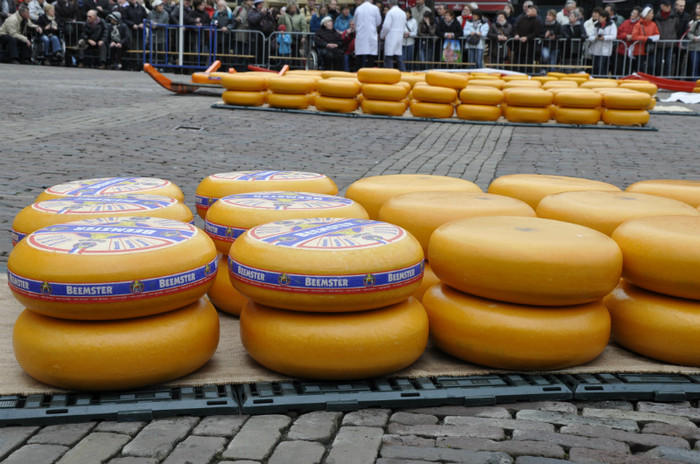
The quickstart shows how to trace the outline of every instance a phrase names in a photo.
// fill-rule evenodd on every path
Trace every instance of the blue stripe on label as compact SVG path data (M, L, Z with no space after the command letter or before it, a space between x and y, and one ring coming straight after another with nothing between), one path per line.
M260 239L264 242L282 246L293 247L300 243L316 238L325 236L339 231L357 229L357 232L360 232L362 228L372 224L382 224L376 221L361 219L346 219L327 224L320 223L308 229L296 230L282 234L275 235Z
M205 220L205 232L212 238L224 241L228 241L232 242L248 230L244 228L238 228L222 225L216 224Z
M46 301L88 303L99 301L108 302L139 299L160 296L181 291L187 288L199 286L214 278L216 274L218 259L214 258L211 262L192 270L160 277L140 280L98 283L69 283L41 281L25 278L17 275L8 270L8 283L11 289L16 292L28 297Z
M207 207L207 208L217 201L219 199L218 198L196 195L195 198L195 205L199 207Z
M138 178L134 177L117 177L102 181L98 183L93 184L80 187L65 193L67 195L78 195L76 194L84 195L97 194L106 188L128 181L132 181Z
M229 257L228 265L230 277L246 284L285 292L300 293L355 293L387 290L392 288L405 286L421 280L425 264L423 260L412 266L384 272L362 274L330 275L293 274L259 269L241 264Z
M259 180L267 180L271 177L275 175L285 171L253 171L253 172L239 176L236 180L252 181Z
M117 237L143 237L165 239L174 243L185 241L194 236L195 230L182 230L166 228L157 228L146 225L141 227L137 224L133 226L119 225L82 225L70 224L59 224L47 227L33 233L37 237L47 234L53 236L59 234L106 234Z
M16 246L18 242L24 238L28 234L24 234L13 229L12 228L11 234L12 242L13 246Z

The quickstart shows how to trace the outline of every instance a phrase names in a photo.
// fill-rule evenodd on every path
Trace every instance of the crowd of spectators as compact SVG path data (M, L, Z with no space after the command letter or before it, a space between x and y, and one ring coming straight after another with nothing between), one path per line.
M438 3L433 11L421 0L415 0L415 6L400 8L398 0L355 0L355 5L339 4L337 0L320 3L310 0L300 7L295 0L290 0L280 8L268 8L265 0L241 0L239 5L232 6L224 0L182 0L184 25L208 30L217 29L217 52L247 57L243 63L261 63L269 57L268 65L279 66L307 58L312 50L318 57L318 65L324 69L352 70L379 63L402 70L411 70L445 66L482 68L485 64L534 74L554 70L572 72L585 69L597 76L626 74L638 70L669 76L700 77L700 2L686 9L686 0L658 0L658 8L643 4L632 9L627 18L620 16L613 3L594 8L589 15L573 0L566 0L560 9L543 11L531 0L521 1L522 11L516 11L510 3L494 15L485 15L476 2L466 4L458 11ZM5 62L24 63L32 61L84 65L88 53L99 68L121 68L125 52L146 40L156 53L165 53L168 38L165 26L179 24L179 0L0 0L0 52ZM76 22L82 25L71 58L66 57L61 41ZM199 44L198 53L211 45L191 33L187 41ZM169 49L176 45L171 39Z

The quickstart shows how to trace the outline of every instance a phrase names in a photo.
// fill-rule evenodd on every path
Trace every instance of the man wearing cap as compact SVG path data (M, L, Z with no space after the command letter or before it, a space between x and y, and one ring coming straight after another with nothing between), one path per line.
M355 48L355 52L359 67L371 67L375 65L378 48L378 41L377 28L382 24L381 15L378 7L373 4L371 0L366 0L356 8L354 17L356 29Z
M565 26L570 24L569 14L578 7L575 0L567 0L563 9L556 14L556 20L560 25Z
M114 11L107 16L110 23L109 38L109 45L111 65L114 69L122 69L122 54L128 49L130 38L130 33L129 29L121 20L121 13Z
M333 20L331 16L324 16L321 21L321 28L316 32L315 39L315 44L319 52L319 57L323 65L323 70L343 70L344 52L342 48L343 40L341 35L338 31L334 30L333 24Z
M406 27L407 18L405 12L399 8L397 0L387 0L390 7L389 11L385 16L381 31L380 36L384 41L384 68L390 68L395 67L404 73L405 69L403 61L403 33Z
M661 42L657 44L655 55L655 75L672 75L672 68L673 48L677 45L679 22L679 18L675 11L671 8L671 0L661 0L660 5L660 9L654 17L654 22L656 23L659 30Z

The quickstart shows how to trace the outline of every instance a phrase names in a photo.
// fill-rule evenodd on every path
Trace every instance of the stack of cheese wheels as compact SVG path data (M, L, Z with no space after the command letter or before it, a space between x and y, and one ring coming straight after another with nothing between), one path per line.
M353 183L347 188L345 196L357 202L364 207L371 219L376 219L383 204L392 197L405 193L434 191L453 192L463 192L484 193L476 184L463 179L445 176L414 174L397 174L390 175L365 177Z
M406 110L407 104L407 97L411 89L411 85L401 81L401 72L395 69L385 68L363 68L358 71L357 78L362 85L362 93L363 97L361 105L363 113L375 115L394 116L403 116Z
M336 184L328 177L322 174L297 171L285 171L261 170L259 171L237 171L213 174L202 180L197 187L195 200L197 213L202 219L206 218L207 211L219 198L233 194L263 191L296 191L335 195L338 191Z
M357 97L360 92L360 84L356 79L342 78L343 79L326 78L316 82L316 89L319 94L315 97L314 104L317 110L325 112L332 112L347 113L357 110L359 103Z
M525 202L534 209L544 197L552 194L571 191L592 190L599 190L621 192L620 187L604 182L581 178L564 176L531 174L512 174L498 177L489 185L488 193L502 195L516 198Z
M552 103L553 99L552 93L539 88L516 87L504 90L504 99L507 106L504 111L504 115L508 121L520 123L544 123L549 121L551 115L549 107Z
M582 364L592 360L604 350L610 336L610 318L602 300L618 283L622 266L622 254L614 241L600 232L578 225L532 217L492 216L468 218L451 222L436 229L430 239L429 258L433 270L442 283L429 289L422 298L428 313L432 340L438 348L460 359L490 367L518 370L557 369Z
M457 108L457 114L460 119L483 121L497 121L501 116L501 110L500 105L503 100L503 93L498 87L473 85L470 84L459 92L459 98L461 103Z
M649 114L648 109L651 104L652 97L647 93L623 88L621 89L615 89L603 93L603 103L605 108L602 114L602 120L607 124L625 126L643 126L647 124L649 120Z
M648 93L652 97L648 110L652 110L656 104L656 96L658 89L657 85L652 83L648 81L640 80L620 80L619 83L619 88L624 89L629 89L641 92Z
M458 93L456 89L448 87L425 84L414 86L412 94L413 100L410 104L410 108L412 115L416 117L435 118L449 118L453 116L454 112L454 104L457 99Z
M406 230L391 224L363 219L309 218L273 222L254 227L233 242L229 254L229 273L234 286L251 300L242 308L240 325L241 339L248 353L261 364L282 374L308 378L338 380L390 374L413 363L423 352L428 338L428 319L420 303L410 296L419 288L423 272L423 254L419 243Z
M266 102L267 90L267 81L272 74L266 73L260 73L248 72L246 73L238 73L228 74L221 77L221 85L226 89L222 95L223 102L230 105L245 106L261 106Z
M183 203L172 198L158 195L136 194L134 195L115 195L63 197L34 203L20 211L13 221L12 230L12 237L13 245L30 233L51 225L91 218L128 216L135 217L158 217L177 220L184 222L192 222L193 216L188 207Z
M288 109L306 109L312 102L312 92L314 91L316 80L310 77L296 76L290 77L274 76L267 80L268 89L271 91L267 96L267 101L270 107Z
M14 248L8 260L8 283L15 298L27 308L17 321L14 330L14 346L17 360L27 373L38 380L58 387L82 390L144 387L153 383L168 381L197 369L212 356L218 343L219 323L215 308L204 297L217 271L216 249L208 236L193 225L169 219L141 217L91 219L50 226L31 233Z
M222 255L219 267L222 271L217 274L217 278L207 294L215 307L229 314L239 315L246 300L231 284L226 268L227 258L231 244L248 229L265 223L289 219L319 217L339 217L367 219L368 215L360 205L351 200L337 196L297 192L253 192L223 197L212 206L207 213L205 224L205 231L213 240L217 249Z
M45 190L37 197L36 202L70 196L85 196L121 194L123 195L145 194L166 196L184 202L184 195L178 186L167 180L156 178L134 177L109 177L107 178L100 178L72 181L50 187Z
M591 91L583 91L576 89L576 91L557 91L554 95L553 101L556 106L554 117L558 123L583 125L592 125L596 124L600 121L601 115L602 96L598 93Z
M676 364L700 366L700 345L696 342L700 336L700 276L697 271L700 264L700 240L697 235L700 228L700 217L682 216L659 216L629 220L618 227L612 236L621 248L623 255L623 283L604 300L611 314L613 339L619 344L637 353L659 360Z
M395 224L402 227L412 234L420 243L427 257L430 237L436 228L448 222L469 217L502 215L535 217L535 213L533 209L522 201L509 197L491 194L463 192L429 192L417 192L398 195L390 199L383 204L378 215L379 220ZM437 282L437 278L430 268L429 263L426 263L423 283L415 295L420 300L426 290Z
M539 217L554 219L583 225L592 228L609 235L622 223L631 219L646 217L666 215L700 216L700 211L693 207L678 200L640 193L601 191L573 191L550 195L542 199L536 208L536 212Z
M647 180L634 183L626 188L626 192L638 193L642 193L660 196L675 199L689 204L695 207L700 207L700 181L696 180L664 179Z

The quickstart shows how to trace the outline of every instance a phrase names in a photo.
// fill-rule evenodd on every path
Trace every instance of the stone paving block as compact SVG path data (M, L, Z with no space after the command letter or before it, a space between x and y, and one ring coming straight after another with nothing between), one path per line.
M78 442L92 430L96 426L96 422L87 422L84 423L52 425L44 427L35 435L30 438L28 443L33 444L47 444L71 446Z
M196 435L230 437L234 435L238 432L247 419L248 415L217 415L213 416L204 417L194 429L192 433Z
M591 449L579 448L571 448L569 451L569 460L573 462L585 463L622 464L678 464L678 461L673 461L665 459L660 459L642 455L635 455Z
M126 456L149 457L153 457L161 459L168 455L178 442L185 438L199 421L198 417L178 417L180 418L159 419L151 422L139 432L134 439L123 448L122 454Z
M299 441L283 441L276 447L271 457L267 462L269 464L287 464L292 463L319 464L325 452L325 447L320 443L309 441L297 440Z
M657 446L666 446L685 449L690 449L689 443L685 439L658 434L646 433L635 433L612 429L607 427L581 425L577 425L564 426L560 429L560 433L599 438L608 438L614 440L650 448Z
M506 453L513 456L529 455L556 458L563 458L565 453L561 446L551 443L540 441L514 440L496 441L485 439L456 437L436 438L436 446L457 449L465 449L485 451L497 451Z
M332 444L329 452L325 460L325 464L370 464L374 463L381 445L381 441L384 431L380 428L375 427L353 426L342 426L339 430Z
M654 458L660 458L691 464L700 464L700 452L696 451L690 451L686 449L682 449L663 446L659 446L645 453L648 456Z
M294 421L288 433L287 439L292 440L306 440L313 441L328 442L337 430L339 423L343 416L341 412L319 411L314 411L300 416Z
M426 464L431 463L431 461L419 460L392 459L379 458L374 464Z
M402 424L407 425L433 425L438 423L438 419L435 415L413 413L403 412L398 412L391 415L390 422Z
M363 409L356 411L350 412L345 415L342 420L342 426L356 426L379 427L385 427L391 412L389 409Z
M519 429L528 430L536 430L548 432L554 431L554 425L544 422L515 419L499 419L475 417L453 416L444 417L444 424L457 426L461 425L468 426L488 426L511 430Z
M3 464L27 464L31 463L52 464L56 462L69 448L67 446L43 444L28 444L12 452L3 462Z
M639 429L637 422L633 420L617 418L614 415L610 418L584 417L576 415L547 411L521 410L516 415L517 419L532 421L539 421L563 426L575 424L604 426L629 431L638 431Z
M520 456L515 459L515 464L565 464L571 461L565 460L548 458L544 458L537 456Z
M158 464L159 460L155 458L138 457L134 457L130 456L131 457L118 457L111 460L106 464Z
M416 436L414 435L406 435L384 434L382 438L382 443L385 445L393 445L416 446L423 446L428 447L435 446L435 439Z
M650 412L629 411L625 411L602 409L584 408L582 412L582 417L593 417L603 419L629 420L645 422L659 422L688 427L695 425L691 421L684 417L680 417L667 414L662 414Z
M575 447L594 449L616 452L626 453L630 452L628 445L622 442L604 438L594 438L556 433L550 433L520 430L514 430L512 440L544 441L543 442L554 443L568 448Z
M382 458L406 460L445 461L449 461L462 462L472 464L510 464L514 461L511 457L504 453L482 451L460 450L444 448L428 448L397 446L383 446L380 452Z
M105 421L97 424L97 426L92 430L95 432L108 432L119 433L134 436L148 423L146 422L127 422Z
M104 432L94 432L89 434L68 451L58 462L60 464L75 464L96 463L106 462L110 458L119 454L124 445L132 439L129 435Z
M14 427L8 427L0 428L0 460L6 456L21 445L40 428L37 426L16 426Z
M668 415L684 417L696 422L700 420L700 409L691 406L689 402L673 403L657 403L641 401L637 403L637 410L641 412L649 412Z
M390 423L387 428L387 433L401 435L415 435L427 437L442 437L446 436L461 437L485 438L498 440L503 439L504 435L503 429L486 425L418 425L410 426L394 423Z
M214 456L222 451L227 443L227 439L223 437L212 437L191 435L177 445L173 451L168 455L163 464L180 464L209 463Z
M610 400L608 401L595 401L577 402L571 403L580 408L608 409L613 409L629 411L633 411L635 408L633 403L629 401L615 400Z
M222 458L234 459L262 460L269 456L280 439L283 431L287 429L292 421L291 418L285 415L263 415L259 416L251 416L239 431L222 454Z
M525 402L511 403L504 405L509 411L532 410L538 410L551 411L572 414L576 414L578 411L577 407L571 403L555 401L542 401L538 402Z
M418 408L412 408L401 410L401 411L409 413L433 415L441 417L446 416L470 416L507 419L512 417L511 413L505 407L499 406L472 407L462 406L436 406L438 407Z

